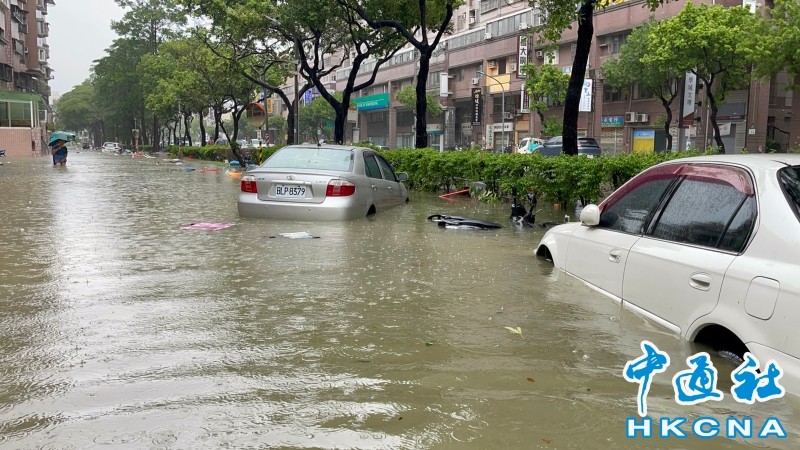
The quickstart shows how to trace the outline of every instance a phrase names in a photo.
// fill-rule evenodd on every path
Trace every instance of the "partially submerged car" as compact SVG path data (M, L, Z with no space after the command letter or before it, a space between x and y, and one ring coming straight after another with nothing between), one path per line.
M556 267L584 281L587 285L688 339L740 357L750 351L763 365L773 359L784 371L783 385L796 393L800 391L800 335L796 330L800 314L800 154L706 156L669 161L647 169L626 183L597 206L589 205L582 210L579 222L555 226L545 234L535 253L552 261Z
M310 144L286 146L277 151L258 167L247 172L241 179L241 190L238 201L239 216L276 219L323 220L343 220L364 217L409 202L408 192L403 183L407 178L407 173L396 173L390 164L379 154L371 149L351 146Z

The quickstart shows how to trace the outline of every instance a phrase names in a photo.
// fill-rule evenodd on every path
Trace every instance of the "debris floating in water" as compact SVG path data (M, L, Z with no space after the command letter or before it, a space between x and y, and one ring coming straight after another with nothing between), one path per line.
M293 232L291 233L281 233L277 236L270 236L270 238L283 237L291 239L314 239L319 238L319 236L315 236L309 233L305 232Z
M200 223L196 223L185 225L180 227L181 230L207 230L216 231L228 228L236 225L232 223L208 223L202 222Z

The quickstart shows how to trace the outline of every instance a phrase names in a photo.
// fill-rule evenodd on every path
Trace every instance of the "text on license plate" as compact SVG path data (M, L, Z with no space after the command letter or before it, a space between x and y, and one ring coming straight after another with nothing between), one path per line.
M306 193L306 187L300 186L294 186L276 185L276 197L293 197L304 198Z

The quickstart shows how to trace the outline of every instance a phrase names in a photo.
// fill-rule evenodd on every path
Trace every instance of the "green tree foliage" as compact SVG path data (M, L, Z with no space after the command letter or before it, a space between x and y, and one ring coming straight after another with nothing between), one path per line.
M758 43L756 53L759 74L769 76L777 73L784 69L794 76L800 75L800 3L796 0L774 0L774 6L767 12L771 19L763 20L761 24L761 30L756 34L762 38ZM800 88L799 84L794 84L795 89Z
M543 126L546 124L544 113L548 110L548 100L552 103L563 103L569 83L569 76L563 73L562 69L550 64L544 64L540 66L533 64L525 64L519 69L526 78L524 86L530 97L530 108L536 112Z
M333 124L335 120L335 111L327 101L321 97L316 97L310 103L302 105L299 110L299 122L301 134L310 140L317 142L321 140L330 140L333 134Z
M756 59L754 53L759 38L757 34L760 26L759 19L745 8L739 7L727 8L721 5L695 5L688 3L678 15L654 25L648 36L649 41L646 52L641 58L643 63L653 67L671 67L679 71L691 70L703 82L711 111L710 120L714 130L714 139L719 152L724 153L724 146L716 119L720 102L724 100L726 92L743 87L750 81L752 64Z
M60 97L55 104L56 118L57 127L60 129L71 130L90 130L93 142L98 145L102 138L102 110L97 103L95 98L94 87L90 81L88 79Z
M659 98L665 111L665 119L663 125L666 134L667 144L667 150L672 150L672 137L670 130L672 119L672 102L677 97L679 90L678 88L685 72L680 70L674 63L645 63L642 58L648 53L649 37L650 33L656 24L652 21L648 21L643 25L634 29L621 49L619 56L606 62L601 68L605 84L620 90L631 88L637 82L640 90L652 92Z
M396 99L405 107L415 112L417 103L416 96L416 89L412 86L408 85L396 93ZM427 115L431 117L439 116L443 111L437 95L430 93L426 93Z
M577 34L576 49L564 106L563 135L563 153L570 155L577 155L577 130L580 96L586 71L592 38L594 33L593 16L596 9L623 2L628 0L581 0L575 1L553 0L529 0L531 6L539 9L547 18L546 23L536 29L543 42L556 43L560 40L564 30L571 29L575 22L578 27ZM671 0L644 0L644 5L652 10Z
M463 4L463 0L430 0L426 1L402 0L389 1L383 0L336 0L342 5L356 13L358 17L375 30L386 29L394 31L420 52L420 56L415 86L416 96L416 132L415 143L417 148L426 148L428 143L426 114L427 110L427 99L426 90L431 58L443 35L452 29L451 21L454 9Z

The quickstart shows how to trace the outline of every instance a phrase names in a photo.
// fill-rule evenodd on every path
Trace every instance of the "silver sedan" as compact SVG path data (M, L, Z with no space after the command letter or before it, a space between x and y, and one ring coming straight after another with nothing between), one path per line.
M321 145L294 145L281 148L260 166L247 172L241 179L241 190L238 200L238 209L240 217L305 220L345 220L367 216L408 202L408 191L402 182L408 178L406 173L396 173L388 162L378 153L370 149L358 147L325 144Z

